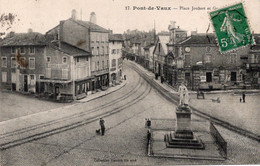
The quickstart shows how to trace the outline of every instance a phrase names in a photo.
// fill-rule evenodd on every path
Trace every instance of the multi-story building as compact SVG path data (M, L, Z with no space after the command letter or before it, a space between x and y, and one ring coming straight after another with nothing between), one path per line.
M109 50L110 68L110 82L111 84L115 84L116 82L120 81L120 80L122 76L122 61L123 63L122 54L123 41L123 36L120 34L109 34Z
M153 44L149 44L151 45L146 45L148 46L144 47L144 50L145 62L144 66L145 68L151 71L153 71L153 53L155 46Z
M180 39L180 36L176 34L176 28L173 26L168 26L171 33L171 37L170 41L168 45L169 54L167 55L165 60L167 71L165 75L168 82L173 86L177 88L180 84L184 82L189 89L197 90L198 89L220 89L245 88L245 76L246 74L245 67L243 67L243 62L241 58L249 53L249 48L241 49L224 54L221 54L218 47L215 39L215 35L211 34L201 34L194 32L188 38L186 35L182 35L183 38Z
M165 61L165 57L168 53L167 46L168 41L169 43L170 36L168 35L158 35L157 41L156 41L154 50L153 55L154 53L153 61L154 59L154 73L158 74L158 76L164 76L164 69Z
M30 92L32 93L41 92L44 90L39 81L44 76L45 70L45 66L43 62L44 60L44 56L46 49L46 41L44 35L34 32L30 28L28 33L16 33L12 32L6 36L6 37L1 43L1 53L0 51L1 59L1 75L0 80L2 89L5 89L22 92Z
M66 43L62 42L58 45L53 44L49 44L46 49L44 56L45 61L41 62L45 65L45 73L44 77L40 80L44 87L44 91L48 96L54 98L52 99L57 99L57 95L61 98L68 99L78 99L86 96L87 92L91 92L91 82L94 77L91 77L90 64L90 57L91 57L90 53Z
M62 42L91 53L92 57L89 57L90 63L91 76L94 78L86 78L85 80L81 80L78 84L82 86L90 81L89 79L91 79L91 89L94 93L98 89L106 88L109 84L109 52L108 54L109 46L109 42L108 37L109 31L103 28L96 24L96 18L95 13L91 12L91 19L93 22L78 20L76 17L76 12L74 9L72 12L72 16L69 20L61 21L59 25L50 30L46 34L47 36L51 36L53 41L58 45ZM83 70L80 72L89 72Z

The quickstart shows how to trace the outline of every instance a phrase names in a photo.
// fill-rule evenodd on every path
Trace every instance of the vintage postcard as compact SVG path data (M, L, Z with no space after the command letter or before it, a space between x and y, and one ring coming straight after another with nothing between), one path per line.
M150 165L260 165L260 104L260 0L101 0L0 0L0 166L41 166Z

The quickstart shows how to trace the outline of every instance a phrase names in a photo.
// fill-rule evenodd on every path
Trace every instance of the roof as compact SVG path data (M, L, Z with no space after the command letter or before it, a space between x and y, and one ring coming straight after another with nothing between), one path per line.
M167 54L167 43L169 42L170 36L168 35L159 35L158 37L162 47L165 54Z
M124 41L123 38L122 34L109 34L109 40L112 41Z
M2 40L1 45L2 46L22 46L39 45L46 45L46 40L45 36L40 33L35 32L32 32L28 33L14 33L12 37L7 37Z
M214 34L194 34L196 35L192 35L185 40L178 43L176 44L183 45L191 45L206 44L212 44L216 45L217 44L216 42L216 38Z
M151 44L146 46L145 45L144 49L148 49L156 45L152 44Z
M109 31L106 29L100 26L89 21L74 20L71 18L67 20L70 20L79 24L87 28L90 28L91 31L98 32L104 32L108 33Z
M60 48L55 46L56 45L51 44L50 46L55 49L65 53L71 56L77 57L84 56L88 56L92 55L88 52L82 49L76 47L64 42L61 42Z

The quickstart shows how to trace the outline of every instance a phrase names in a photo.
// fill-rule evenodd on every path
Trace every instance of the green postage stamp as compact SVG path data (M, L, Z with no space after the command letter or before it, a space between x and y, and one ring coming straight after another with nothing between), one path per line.
M233 50L237 48L249 45L252 45L254 42L247 18L245 14L244 8L242 3L237 3L239 4L234 5L214 11L210 12L210 16L216 35L219 44L220 50L223 53Z

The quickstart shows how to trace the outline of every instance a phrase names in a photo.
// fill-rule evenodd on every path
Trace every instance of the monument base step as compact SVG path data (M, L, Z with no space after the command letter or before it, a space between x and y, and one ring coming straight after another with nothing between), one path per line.
M188 139L176 138L174 137L174 133L169 133L165 135L165 140L167 149L168 148L179 148L196 149L205 149L205 147L201 140L195 136L194 135L193 139Z

